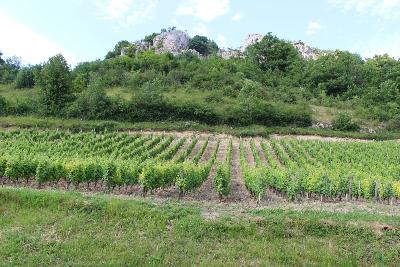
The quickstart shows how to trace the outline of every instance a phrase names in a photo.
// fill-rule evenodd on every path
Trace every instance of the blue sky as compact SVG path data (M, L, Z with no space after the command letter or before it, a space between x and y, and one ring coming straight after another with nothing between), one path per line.
M131 41L140 39L148 34L170 26L176 26L192 35L198 34L205 35L215 40L222 47L238 48L249 33L263 34L271 32L279 37L290 40L301 40L313 46L324 49L343 49L355 52L365 57L386 53L396 58L400 58L400 0L306 0L302 1L290 0L130 0L0 0L0 50L7 56L17 55L23 59L24 63L38 63L57 53L63 53L72 66L78 62L103 58L107 51L112 49L116 42L125 39Z

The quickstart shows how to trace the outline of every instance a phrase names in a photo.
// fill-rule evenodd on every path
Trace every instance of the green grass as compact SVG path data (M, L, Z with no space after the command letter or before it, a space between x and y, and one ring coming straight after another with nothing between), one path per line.
M0 95L4 97L9 101L13 103L15 103L19 101L24 102L24 101L38 98L39 94L39 90L38 88L34 88L30 89L29 88L23 89L16 89L11 86L13 85L1 85L0 83Z
M172 88L164 92L164 95L167 101L176 103L187 102L196 103L200 105L210 105L217 112L221 114L225 111L227 107L237 104L238 101L234 98L230 97L222 96L222 94L218 94L218 100L213 102L207 101L207 97L215 95L210 91L194 90L187 90L179 88ZM119 97L123 99L128 100L132 99L135 95L134 89L125 87L112 87L106 89L106 95L112 97Z
M109 87L111 88L107 88L106 92L107 96L112 97L119 97L126 100L131 100L134 95L134 90L130 88L124 87Z
M14 189L0 188L0 250L1 266L64 266L68 265L91 266L137 265L142 266L186 266L190 265L211 266L244 266L255 265L278 266L317 266L400 265L400 229L378 233L368 224L371 218L366 214L326 214L331 220L326 222L324 213L306 212L286 212L279 210L257 211L257 217L253 217L254 211L247 211L241 216L226 214L219 219L207 220L202 217L201 204L190 204L171 202L160 204L153 203L149 200L122 200L104 196L85 197L77 193L47 192L23 189ZM376 220L391 223L400 218L389 219L384 216L377 215ZM360 225L351 224L355 219Z

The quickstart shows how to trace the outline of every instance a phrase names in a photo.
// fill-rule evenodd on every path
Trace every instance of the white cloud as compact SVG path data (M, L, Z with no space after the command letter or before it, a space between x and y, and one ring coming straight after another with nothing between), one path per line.
M346 12L354 10L358 13L362 14L382 17L388 19L396 19L400 18L400 0L328 0L328 2L334 6L342 9Z
M217 43L219 47L226 47L227 45L227 40L225 36L221 34L218 34L217 39Z
M77 61L73 54L69 53L58 44L35 32L28 27L18 22L9 16L2 10L0 8L0 37L1 35L0 49L6 57L14 56L15 55L22 58L24 64L35 64L44 62L50 57L60 53L66 58L69 64L76 65Z
M363 57L370 58L376 55L380 55L387 54L397 59L400 59L400 34L391 35L386 37L378 36L373 37L373 38L366 42L360 42L355 45L349 49L350 51L361 54Z
M233 22L234 21L238 21L240 20L244 17L243 13L239 13L241 12L237 13L232 17Z
M203 23L199 22L189 31L190 33L190 35L195 36L195 35L208 36L209 34L209 32L207 26Z
M96 3L98 9L99 9L101 17L107 20L117 21L119 26L125 28L131 27L144 22L150 18L158 4L158 0L104 0Z
M189 15L194 16L205 22L210 22L220 16L224 15L230 11L230 0L184 0L178 7L175 13L177 15Z
M306 34L310 36L313 35L314 35L319 31L325 27L322 25L317 21L309 21L308 26L306 32Z

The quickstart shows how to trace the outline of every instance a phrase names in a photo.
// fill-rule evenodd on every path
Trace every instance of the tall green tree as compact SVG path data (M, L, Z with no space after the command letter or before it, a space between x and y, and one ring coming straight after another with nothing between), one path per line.
M204 36L195 35L189 42L189 49L193 49L200 53L202 55L207 56L214 53L218 52L218 45L213 41Z
M328 95L332 95L337 96L346 93L348 94L357 91L357 89L365 86L368 78L365 71L363 59L358 55L345 51L337 51L321 57L317 60L310 63L307 73L307 80L311 89L317 88L323 91Z
M128 47L130 45L129 41L125 40L121 40L123 41L120 41L115 45L114 50L108 52L105 58L106 59L114 58L120 55L123 48Z
M249 59L259 66L260 69L264 71L281 71L283 72L290 71L292 67L302 60L298 52L291 43L282 40L275 36L270 33L268 33L261 41L247 48L247 55Z
M31 67L25 67L20 69L16 77L15 85L17 89L26 88L32 88L34 85L34 75L33 68Z
M66 103L70 101L72 96L71 75L70 69L64 57L60 54L50 58L41 71L40 76L41 94L43 103L46 109L46 113L51 114L57 114L61 109L65 107Z
M3 54L0 50L0 65L4 64L5 61L2 59Z
M3 63L4 64L0 64L0 83L10 83L14 82L19 70L21 67L21 59L15 56L6 59Z

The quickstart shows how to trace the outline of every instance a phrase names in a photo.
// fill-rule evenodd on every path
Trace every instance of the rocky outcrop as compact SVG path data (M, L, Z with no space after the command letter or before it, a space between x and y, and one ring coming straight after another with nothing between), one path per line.
M158 53L162 53L169 52L175 55L176 55L181 53L189 48L189 44L190 36L185 32L177 30L173 30L175 31L164 32L156 36L153 40L153 46L152 48Z
M247 36L242 45L240 48L240 52L243 53L245 53L248 47L255 44L259 42L263 39L263 36L259 34L251 34Z
M191 54L200 58L203 56L197 51L193 49L186 49L188 50L183 50L179 53L180 55L185 54Z
M226 50L219 50L217 54L219 56L223 58L223 59L227 59L236 58L242 57L242 53L238 50L233 49L230 49Z
M156 35L151 44L142 40L131 43L134 45L136 53L148 50L153 50L157 53L166 53L168 52L177 55L184 53L191 53L199 57L204 57L196 51L189 49L190 36L184 31L174 29L172 30L166 31ZM225 59L244 57L247 48L261 41L264 36L259 34L250 34L245 39L242 45L239 49L235 49L219 50L217 55ZM315 60L327 53L307 45L301 41L291 43L298 50L302 57L308 60ZM126 50L122 48L121 53L122 55L126 54Z
M304 59L309 60L316 60L323 55L327 54L315 48L313 48L307 45L303 42L301 41L297 41L299 42L293 42L292 44L299 52Z

